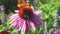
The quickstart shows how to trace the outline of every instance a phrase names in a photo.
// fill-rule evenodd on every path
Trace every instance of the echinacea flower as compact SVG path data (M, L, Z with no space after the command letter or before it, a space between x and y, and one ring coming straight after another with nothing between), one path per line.
M14 15L10 16L11 21L12 20L10 23L11 26L14 26L14 28L19 29L17 30L22 32L22 34L24 34L25 32L28 33L29 29L37 30L35 29L40 26L42 24L41 21L40 15L40 11L37 10L33 11L30 6L29 7L28 5L24 7L19 9L18 14L12 14Z
M0 34L12 34L8 31L1 31Z
M53 33L56 34L60 34L60 30L57 30Z

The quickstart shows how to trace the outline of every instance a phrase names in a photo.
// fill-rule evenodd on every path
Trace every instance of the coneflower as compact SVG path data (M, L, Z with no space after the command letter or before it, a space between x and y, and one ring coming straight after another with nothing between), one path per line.
M33 11L29 5L25 5L23 6L19 9L19 10L17 14L12 14L14 15L10 16L10 18L12 21L10 23L11 26L15 26L13 27L19 30L17 31L21 31L22 33L23 34L26 32L26 34L28 34L29 29L37 30L35 29L38 27L42 24L41 21L40 15L40 11L35 10L37 11Z
M11 32L9 31L1 31L0 34L11 34Z

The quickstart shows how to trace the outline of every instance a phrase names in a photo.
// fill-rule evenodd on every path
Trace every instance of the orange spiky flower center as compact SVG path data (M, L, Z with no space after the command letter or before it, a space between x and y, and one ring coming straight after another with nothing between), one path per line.
M33 12L33 11L29 5L27 5L19 9L19 13L18 11L19 16L25 19L31 20L30 19L32 18Z

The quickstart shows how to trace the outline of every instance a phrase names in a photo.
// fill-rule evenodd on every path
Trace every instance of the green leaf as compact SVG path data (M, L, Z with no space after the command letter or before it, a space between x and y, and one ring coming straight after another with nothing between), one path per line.
M14 34L18 34L18 31L15 29L10 33Z
M4 30L6 28L2 25L0 25L0 32Z

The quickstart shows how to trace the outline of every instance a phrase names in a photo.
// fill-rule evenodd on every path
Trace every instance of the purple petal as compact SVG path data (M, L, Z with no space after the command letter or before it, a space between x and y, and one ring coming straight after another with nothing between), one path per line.
M29 25L30 23L27 19L26 22L26 34L30 33L29 32L29 28L30 26Z
M58 30L53 33L55 34L60 34L60 30Z
M42 19L38 16L34 14L32 20L33 22L39 25L43 24L41 23L42 21Z

